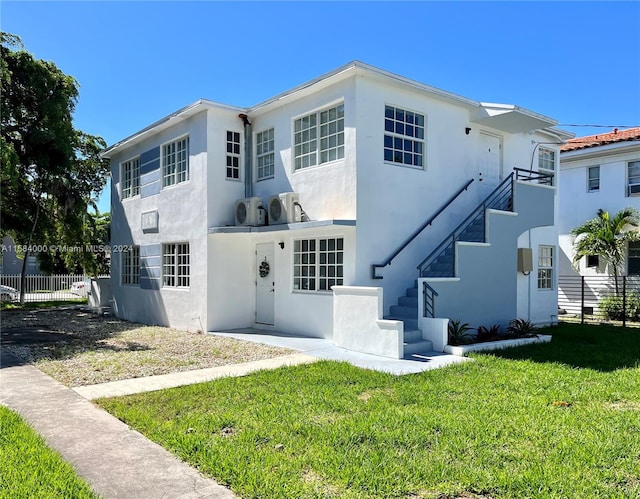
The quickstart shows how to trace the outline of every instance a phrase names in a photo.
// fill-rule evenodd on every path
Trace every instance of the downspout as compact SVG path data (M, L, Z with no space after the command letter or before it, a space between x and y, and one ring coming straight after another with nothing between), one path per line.
M246 114L243 113L238 115L240 119L242 119L244 127L244 171L245 197L249 198L253 196L252 153L252 126Z

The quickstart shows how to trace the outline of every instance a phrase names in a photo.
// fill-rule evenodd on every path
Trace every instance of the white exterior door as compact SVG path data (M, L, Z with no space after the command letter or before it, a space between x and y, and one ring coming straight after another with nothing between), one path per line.
M478 180L483 185L489 187L494 187L498 185L502 177L502 139L501 137L481 132L479 136L478 169Z
M274 324L275 284L274 251L273 243L256 244L256 323L270 325Z

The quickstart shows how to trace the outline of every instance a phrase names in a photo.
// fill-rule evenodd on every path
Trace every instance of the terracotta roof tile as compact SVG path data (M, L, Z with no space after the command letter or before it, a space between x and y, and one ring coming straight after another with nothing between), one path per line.
M610 132L594 135L582 137L578 137L568 140L566 144L561 147L561 152L565 152L594 147L625 141L640 140L640 127L635 127L624 130L615 129Z

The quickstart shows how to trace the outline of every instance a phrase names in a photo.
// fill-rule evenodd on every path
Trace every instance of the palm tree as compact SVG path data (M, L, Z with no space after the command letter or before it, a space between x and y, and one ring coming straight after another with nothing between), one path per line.
M573 229L571 233L574 238L574 253L573 257L574 265L584 256L597 255L605 261L614 277L616 291L618 295L618 284L617 279L624 263L627 246L629 241L635 241L639 240L638 227L640 220L637 209L628 207L621 210L612 218L607 211L599 208L596 218L590 219L580 226Z

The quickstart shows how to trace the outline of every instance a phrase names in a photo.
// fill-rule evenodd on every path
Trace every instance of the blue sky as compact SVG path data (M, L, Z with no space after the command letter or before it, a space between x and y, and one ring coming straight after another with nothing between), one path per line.
M112 2L2 1L0 9L0 29L20 36L28 50L38 58L54 61L62 71L75 77L81 86L75 118L75 127L113 143L201 97L238 106L250 106L356 59L392 72L480 101L515 104L557 119L560 124L587 124L640 127L640 2L176 2L162 1ZM605 128L560 126L581 136L609 130ZM108 211L108 196L101 196L100 211Z

